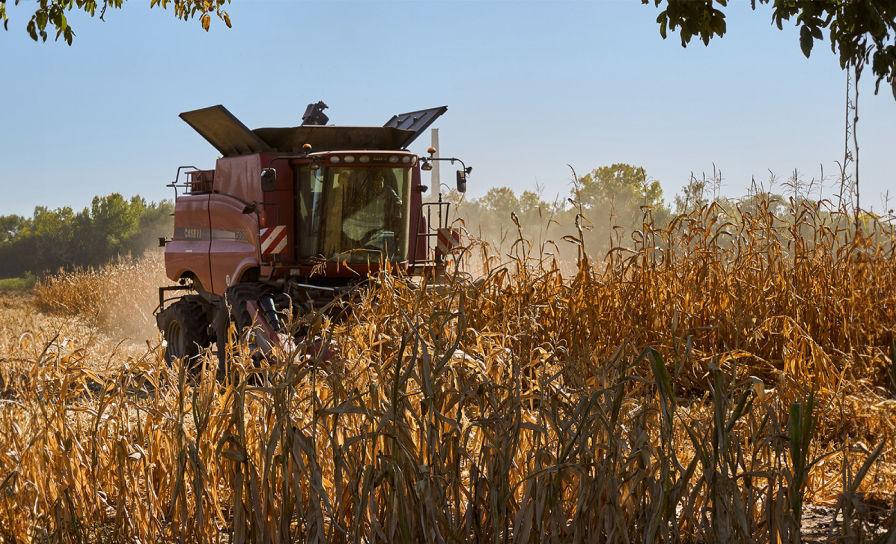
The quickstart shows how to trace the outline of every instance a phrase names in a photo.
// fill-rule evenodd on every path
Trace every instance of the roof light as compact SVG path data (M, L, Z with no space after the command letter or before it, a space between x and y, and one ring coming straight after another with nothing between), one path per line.
M344 162L347 163L351 163L355 162L355 157L350 155L348 155L344 157Z
M399 162L399 158L400 157L392 155L394 156L390 156L388 160L390 164L391 163L397 163Z
M402 162L406 164L411 163L413 159L412 158L410 155L407 155L402 158Z
M362 156L358 159L360 163L367 163L370 161L370 157L368 156Z
M333 163L339 163L340 161L340 157L335 155L330 157L330 162Z

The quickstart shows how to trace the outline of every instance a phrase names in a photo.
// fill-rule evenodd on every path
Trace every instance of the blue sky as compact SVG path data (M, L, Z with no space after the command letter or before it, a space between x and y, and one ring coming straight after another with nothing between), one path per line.
M626 162L642 165L662 184L668 201L694 173L722 168L724 194L743 195L753 175L764 181L772 170L781 180L797 169L807 178L833 174L842 152L844 75L826 43L818 44L811 60L801 56L795 28L775 29L768 5L752 12L745 1L728 10L728 34L705 47L699 42L682 49L675 35L663 41L655 24L656 9L634 0L619 2L288 2L235 0L230 8L233 30L216 21L208 34L195 21L184 23L140 0L130 0L122 10L109 10L107 22L71 15L77 35L73 46L33 43L24 31L28 5L10 6L10 31L0 33L0 213L30 214L35 205L83 207L95 193L140 194L154 200L171 197L165 186L181 163L211 168L217 152L177 117L180 111L222 103L251 127L297 125L306 104L324 98L332 123L380 125L394 113L444 104L450 109L439 123L442 153L460 156L474 167L469 193L477 196L493 186L506 185L518 190L541 188L546 198L569 191L569 163L582 173L603 164ZM896 102L887 88L875 97L870 73L862 81L860 136L863 202L880 210L881 194L890 188L896 200Z

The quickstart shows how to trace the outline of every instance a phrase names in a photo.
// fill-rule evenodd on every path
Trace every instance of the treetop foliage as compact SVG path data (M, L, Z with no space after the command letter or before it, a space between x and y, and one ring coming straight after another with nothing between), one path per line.
M94 17L99 7L99 17L102 21L108 8L119 9L123 6L125 0L37 0L37 7L27 23L26 30L33 40L47 41L49 25L51 33L55 29L55 40L61 38L70 45L75 34L65 14L75 9ZM150 8L159 7L166 10L172 6L175 18L186 21L198 17L203 30L209 30L213 15L223 21L227 27L231 28L231 21L228 13L224 8L231 0L150 0ZM7 0L0 0L0 21L8 31L9 20L7 9ZM14 5L19 5L21 0L14 0Z
M458 216L471 234L499 248L512 245L521 231L528 240L560 240L563 236L574 232L576 223L586 224L586 238L590 248L600 250L608 249L613 237L626 236L641 228L646 215L659 224L665 224L671 216L671 210L665 202L659 181L650 178L643 167L622 163L599 167L573 180L569 193L547 200L535 191L525 191L518 194L508 187L493 187L481 197L468 199L457 193L448 194L448 200L455 203Z
M637 207L642 206L660 207L664 205L662 189L658 180L648 179L646 171L643 167L618 163L608 166L600 167L580 178L578 188L574 190L574 196L587 208L608 208L616 205Z
M832 52L837 53L842 68L852 67L860 70L869 63L876 78L876 93L882 80L889 81L896 98L896 0L758 0L760 4L771 4L773 8L772 20L781 30L785 21L793 20L800 29L800 47L806 58L810 56L815 42L824 40L824 30L828 33ZM683 47L697 36L707 46L712 38L725 35L726 29L725 13L721 10L728 5L728 0L642 0L643 5L651 3L662 8L656 20L663 38L667 37L668 32L678 30ZM752 9L756 9L757 1L751 0Z

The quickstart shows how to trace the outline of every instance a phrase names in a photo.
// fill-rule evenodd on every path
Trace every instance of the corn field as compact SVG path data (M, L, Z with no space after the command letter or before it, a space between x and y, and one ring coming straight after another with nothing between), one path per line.
M65 274L38 285L35 295L0 302L0 535L7 542L515 542L896 542L896 245L892 226L869 219L859 225L816 204L791 202L788 217L777 217L765 207L730 215L712 204L654 229L647 214L643 230L605 255L589 255L581 230L556 243L576 245L580 257L570 266L554 261L547 250L520 239L505 256L472 246L466 259L482 263L481 273L451 273L447 288L425 289L384 273L342 322L303 315L315 339L260 365L235 337L228 348L234 359L227 379L217 382L212 362L198 374L165 363L158 339L117 344L93 315L104 315L104 297L84 298L84 291L103 293L103 272ZM130 267L120 290L141 290L151 302L160 269L152 258ZM147 314L118 300L115 313Z

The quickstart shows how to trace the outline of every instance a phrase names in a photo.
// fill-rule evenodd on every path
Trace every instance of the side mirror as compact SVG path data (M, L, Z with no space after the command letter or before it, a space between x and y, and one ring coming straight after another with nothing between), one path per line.
M262 191L267 192L276 190L277 186L277 171L273 168L264 168L261 172L260 178Z
M458 170L456 173L456 188L459 193L465 193L467 186L467 172L464 170Z

